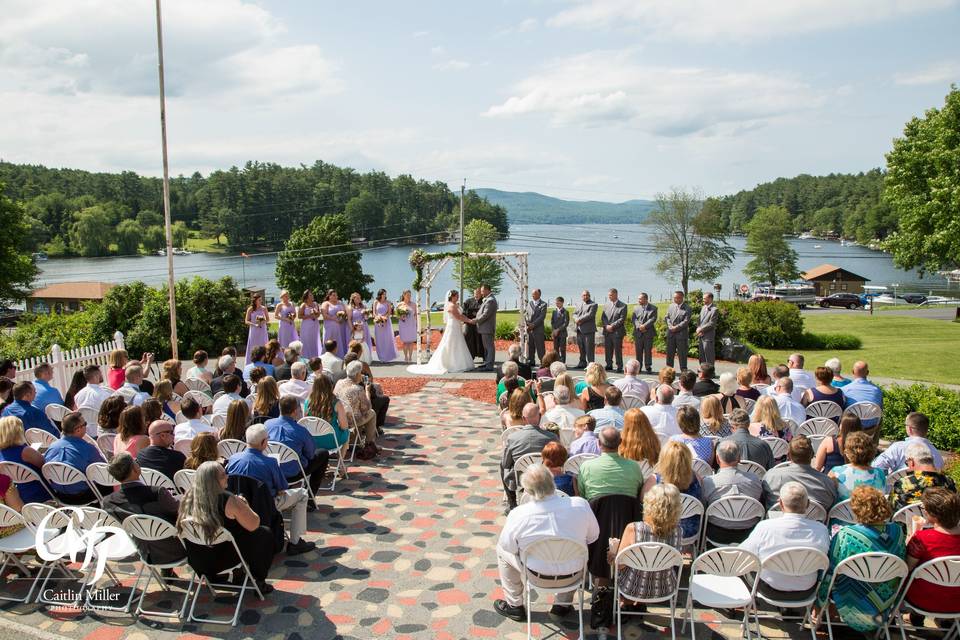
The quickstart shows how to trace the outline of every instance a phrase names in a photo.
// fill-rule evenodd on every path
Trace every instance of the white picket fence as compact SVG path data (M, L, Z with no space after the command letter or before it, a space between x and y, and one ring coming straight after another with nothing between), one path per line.
M107 364L110 352L116 349L125 349L123 333L116 331L112 340L95 345L64 351L56 344L52 345L50 353L46 356L23 359L16 363L16 381L31 381L35 379L33 370L39 363L48 362L53 368L53 385L65 394L69 387L74 372L88 365L94 365L103 366Z

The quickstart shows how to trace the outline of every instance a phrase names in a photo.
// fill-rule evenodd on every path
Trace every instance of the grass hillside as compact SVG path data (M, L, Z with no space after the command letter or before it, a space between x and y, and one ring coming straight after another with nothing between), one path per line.
M486 198L493 204L503 206L507 211L509 222L513 224L538 224L633 223L642 222L654 205L654 201L642 200L634 200L618 203L591 201L577 201L565 200L531 192L511 192L482 188L473 190L479 195Z

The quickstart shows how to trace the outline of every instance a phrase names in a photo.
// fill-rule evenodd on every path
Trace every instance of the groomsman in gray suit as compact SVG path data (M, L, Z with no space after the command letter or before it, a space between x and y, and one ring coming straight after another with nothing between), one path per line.
M715 364L715 336L718 319L718 310L714 303L714 295L708 292L703 294L703 305L699 317L698 327L696 331L698 338L698 351L699 361L703 363Z
M584 290L581 296L582 300L575 307L573 317L576 328L577 343L580 355L576 368L581 369L586 368L588 362L594 362L597 302L592 301L590 291Z
M498 304L488 284L483 284L481 288L483 300L475 318L472 322L476 326L481 338L484 349L484 355L483 364L474 370L493 372L495 360L495 346L494 339L496 324L496 316L498 308Z
M625 324L628 311L626 304L619 300L617 288L611 288L608 293L608 301L605 305L601 317L601 322L603 329L606 368L607 372L613 370L613 363L615 357L618 374L623 372L623 342L626 331Z
M683 292L678 290L674 292L673 302L669 305L665 319L667 351L666 356L666 366L674 367L674 356L678 355L681 370L687 370L687 355L689 347L689 325L691 317L691 310L685 301Z
M655 325L658 317L658 308L649 302L648 294L642 291L638 298L638 303L633 310L632 323L634 327L634 339L637 357L647 374L652 373L652 351L654 340Z
M528 337L527 352L527 360L530 365L534 365L536 361L541 361L545 353L545 331L544 324L548 305L541 297L540 289L534 289L531 295L531 300L528 304L524 315Z
M556 306L552 312L551 320L553 347L558 356L559 361L565 364L565 359L566 343L568 335L568 327L570 319L569 314L564 305L565 301L563 297L559 296L555 300Z

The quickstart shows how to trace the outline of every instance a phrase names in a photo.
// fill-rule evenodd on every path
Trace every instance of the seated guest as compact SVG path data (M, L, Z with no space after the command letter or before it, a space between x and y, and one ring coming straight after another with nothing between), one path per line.
M650 401L655 401L657 388L661 385L672 386L677 377L677 373L675 369L668 366L663 366L658 372L658 379L657 384L650 387Z
M278 442L291 448L300 457L300 462L308 478L311 491L315 493L319 488L326 472L329 460L329 452L325 449L317 449L312 436L308 430L297 422L303 417L300 401L294 396L284 396L279 401L280 417L267 421L264 425L272 442ZM288 482L296 482L302 478L299 467L291 460L280 467ZM314 510L316 505L309 503L308 510ZM304 366L298 362L294 365Z
M927 438L929 426L929 421L926 415L919 412L911 412L905 418L906 438L893 443L872 462L873 466L891 472L906 466L906 448L913 443L921 443L928 447L934 460L934 466L938 469L942 469L944 464L943 458L938 450Z
M836 404L842 411L844 407L844 396L842 391L831 384L833 380L833 374L832 370L826 367L817 367L814 372L814 376L816 384L804 392L801 398L801 404L805 407L814 402L826 401Z
M785 549L797 547L813 548L827 554L830 544L829 532L824 524L804 517L809 504L808 492L800 481L788 481L781 486L779 494L774 499L774 503L779 505L783 513L782 517L761 520L739 547L757 555L762 563L774 554ZM794 576L768 570L762 570L760 576L758 591L772 600L785 601L795 601L812 596L817 587L818 575L817 571L801 576Z
M545 393L554 391L556 383L556 377L567 372L566 365L562 362L558 362L556 353L551 351L546 354L541 366L548 366L547 375L543 377L538 377L531 385L531 394L537 399ZM549 361L549 365L545 364Z
M736 409L730 416L729 421L733 430L733 434L720 442L731 441L739 448L740 460L749 460L761 465L765 469L769 469L774 465L774 461L771 448L764 441L750 434L750 423L748 415L741 409Z
M149 425L156 420L160 420L163 416L162 404L157 400L153 398L147 398L140 407L143 411L145 424Z
M299 361L299 356L296 351L288 347L283 352L283 363L276 367L273 376L278 383L291 379L292 374L292 365Z
M303 344L300 340L295 340L288 343L288 348L292 349L295 353L298 361L303 362L304 364L309 366L309 359L304 357L303 356Z
M542 396L538 397L544 422L547 423L553 422L562 428L572 428L576 420L584 414L583 410L579 408L579 404L572 396L568 387L561 385L554 388L553 395L555 403L553 407L545 411Z
M516 481L513 470L517 460L524 455L531 453L541 453L547 443L557 441L557 435L540 427L541 418L538 406L533 403L529 403L524 408L523 412L524 426L508 435L503 447L503 451L500 466L502 480L508 500L508 508L512 509L517 506L516 497Z
M747 405L744 397L737 394L737 383L735 375L730 372L726 372L720 375L719 383L718 387L719 391L714 396L720 401L723 412L727 414L731 413L736 409L744 409Z
M701 400L699 413L701 422L700 429L700 433L705 436L722 438L731 435L732 431L729 423L727 419L724 415L719 400L714 396L706 396Z
M74 372L69 386L64 397L64 406L71 410L77 410L75 395L87 385L83 368ZM8 403L6 399L12 389L12 382L8 379L0 377L0 412ZM6 389L5 385L10 385ZM11 396L10 401L13 401Z
M73 412L66 415L61 423L62 436L48 448L44 455L45 463L58 462L66 464L85 474L90 463L105 461L96 446L84 440L87 425L83 416L78 412ZM69 485L61 485L54 483L49 483L60 501L69 504L84 504L94 500L95 496L85 482L79 482Z
M514 343L509 346L507 352L507 360L503 363L497 371L496 380L498 383L506 374L503 368L508 362L513 362L517 364L518 376L526 380L530 380L533 376L532 368L530 364L521 361L521 348L519 344Z
M558 361L558 357L556 352L551 350L546 352L541 360L539 368L535 371L535 378L538 382L542 379L546 379L542 381L550 383L550 388L543 390L547 391L552 390L552 379L556 377L552 372L551 368L553 363Z
M217 374L210 382L211 391L214 395L221 391L225 391L224 383L227 376L235 376L240 378L240 388L238 392L241 397L246 398L249 394L249 390L241 372L237 370L234 356L228 355L222 355L218 361Z
M247 428L246 437L247 448L243 451L235 454L229 459L226 469L228 474L247 476L260 481L274 498L279 511L292 510L289 538L286 551L287 555L298 555L316 548L315 543L303 540L302 536L306 529L306 514L309 495L305 488L290 488L276 460L264 454L268 444L268 434L263 425L255 424Z
M221 385L222 395L214 401L212 409L212 415L226 415L229 408L234 401L241 400L250 406L249 401L245 399L240 392L241 390L242 380L239 376L232 374L225 374L221 379Z
M567 388L569 397L568 406L583 411L583 407L579 395L576 391L576 384L563 365L563 371L559 371L560 367L556 367L558 373L553 380L553 391L555 392L561 387ZM556 397L546 393L536 393L536 400L541 407L541 413L544 413L552 408L557 404ZM519 385L515 383L513 388L518 388ZM554 363L561 365L563 363Z
M127 404L124 398L118 395L114 395L107 399L101 406L97 420L97 427L94 431L88 424L88 433L100 435L101 434L116 434L119 429L120 423L120 417L123 411L127 408Z
M621 405L622 399L622 395L619 389L612 385L608 385L604 393L604 406L599 409L594 409L588 413L595 418L598 427L613 426L619 429L623 427L623 422L624 410Z
M637 543L662 543L681 551L683 533L680 525L681 503L680 492L672 484L657 484L643 495L643 521L628 524L624 530L617 546L611 547L608 551L608 558L612 565L619 551ZM664 597L674 592L678 575L672 568L654 572L640 572L628 566L621 565L619 569L619 590L626 595L638 599L648 599Z
M9 476L0 473L0 504L4 505L19 513L23 510L24 502L19 493L17 488ZM7 537L23 529L23 525L14 524L2 527L0 527L0 539Z
M523 417L523 408L532 402L528 393L524 389L516 388L510 394L507 403L507 410L501 414L501 424L503 428L514 426L521 426L525 423Z
M546 444L541 452L542 460L543 464L550 470L554 477L555 485L556 489L569 496L575 495L574 486L574 476L564 472L563 467L568 458L566 449L558 442L553 441Z
M778 392L778 382L785 379L790 380L790 397L799 404L803 389L796 386L790 376L790 369L785 365L779 365L773 369L772 374L773 383L766 389L766 395L775 396Z
M921 501L924 490L936 487L941 487L955 493L956 487L954 480L937 469L933 462L933 457L928 448L923 443L911 443L906 449L906 466L911 472L895 481L890 492L890 501L894 512L904 507Z
M960 495L943 487L934 487L924 490L921 499L927 527L920 528L907 540L906 559L908 567L912 571L919 565L934 559L946 556L960 556ZM934 613L956 613L956 603L960 600L960 590L956 587L943 587L921 579L916 579L906 594L906 601L917 608ZM922 617L911 613L911 624L922 627L924 623Z
M13 380L2 376L0 376L0 412L8 407L13 401L12 391L14 384Z
M847 406L860 402L869 401L883 408L883 394L882 389L868 380L869 368L866 362L858 361L852 367L853 380L843 388L843 395ZM864 422L864 428L868 429L879 423L879 419L875 418Z
M798 436L790 442L788 452L788 462L777 466L767 472L763 478L763 487L768 509L777 503L783 486L789 483L797 482L804 486L808 497L829 511L837 500L837 485L830 477L812 468L811 463L813 454L811 442L806 436Z
M292 396L302 403L308 398L311 391L311 385L306 382L307 374L307 365L299 361L292 364L290 378L286 381L279 385L280 398Z
M89 364L83 368L83 377L87 382L86 386L79 390L73 399L74 404L78 410L85 407L99 410L104 401L108 398L113 395L113 390L103 383L103 375L100 371L100 367L94 364Z
M671 436L670 440L678 442L690 448L697 457L713 467L714 463L714 439L700 435L700 416L696 409L690 406L682 406L677 411L677 421L682 434Z
M836 467L843 465L845 461L843 454L846 439L851 433L863 430L859 417L848 411L841 416L838 435L822 439L818 448L813 465L815 469L828 473Z
M345 368L349 366L352 361L358 361L361 365L361 382L365 389L365 393L369 400L369 404L375 415L375 426L379 435L383 435L382 428L385 424L390 401L389 397L384 394L380 385L374 382L372 373L368 364L359 360L359 351L364 347L365 343L356 340L351 342L351 352L346 355L344 359Z
M314 379L310 396L305 403L304 413L308 416L318 417L328 422L333 428L333 435L314 436L315 445L319 448L330 450L340 448L342 457L346 454L350 437L349 420L347 416L345 406L334 394L334 388L329 378L321 374Z
M324 370L330 373L335 383L345 376L343 360L336 355L338 345L336 340L326 340L324 343L324 352L320 357Z
M658 462L661 448L659 437L654 431L645 413L638 408L632 408L626 412L624 419L624 425L621 431L621 442L617 451L623 458L637 462L646 462L652 468L656 466Z
M0 413L1 417L16 417L20 419L25 430L32 428L39 428L59 438L60 432L49 418L45 415L44 411L32 405L37 393L36 388L33 383L26 381L15 383L12 392L14 400Z
M689 370L681 372L678 379L679 391L674 398L673 405L678 408L681 406L690 406L696 409L700 408L701 399L693 394L693 389L696 383L697 378L695 373Z
M231 346L227 346L222 349L220 357L229 356L234 359L234 364L237 357L237 351L235 347ZM221 376L225 373L230 373L230 371L225 371L218 360L217 366L214 368L213 375L213 380Z
M764 357L759 354L752 354L749 359L747 366L752 376L752 384L763 385L770 385L772 380L767 370L767 366Z
M580 467L577 479L577 494L589 501L608 495L621 495L640 497L645 480L640 466L633 461L620 456L618 452L621 441L621 433L615 427L606 427L600 430L598 438L601 453L599 457L584 461Z
M656 403L640 408L646 415L654 430L658 435L669 436L678 435L680 431L676 419L676 409L673 405L674 392L672 388L664 383L656 388Z
M5 377L11 380L14 380L16 375L16 365L14 361L9 359L0 360L0 377Z
M857 524L841 527L832 539L829 552L830 568L821 578L816 606L820 608L827 605L826 598L834 571L840 562L855 554L870 552L884 552L901 558L905 555L904 532L899 523L890 522L892 512L889 504L881 491L871 486L858 486L850 496L850 506ZM875 634L882 623L882 614L893 602L902 583L895 579L886 582L872 583L857 581L848 576L839 575L834 582L830 596L837 613L844 624L863 634Z
M886 474L883 469L872 467L871 463L877 451L872 438L863 431L852 433L845 439L843 453L848 463L834 468L828 475L838 483L838 500L847 500L858 485L868 485L884 492L886 484Z
M173 392L181 397L185 395L188 389L182 379L182 363L178 360L171 359L164 362L162 366L162 379L170 382L173 388Z
M64 405L64 401L60 392L51 382L53 378L53 367L48 363L44 362L34 367L34 383L36 394L32 403L34 407L43 412L48 404L53 404Z
M265 362L272 364L274 368L274 372L268 374L274 377L275 369L283 364L284 364L283 349L277 339L271 339L265 344L266 352Z
M509 362L504 363L503 370L507 373L498 383L496 393L496 400L498 404L504 401L504 397L509 398L512 393L515 389L525 389L525 383L523 379L519 378L515 372L516 367Z
M144 353L139 361L130 362L128 352L124 349L115 349L109 354L108 359L109 368L107 378L107 386L112 389L117 390L125 383L125 371L128 366L132 364L139 365L142 370L148 370L153 361L153 353ZM149 394L152 393L152 385L146 381L145 386L142 390Z
M712 380L715 374L715 368L713 364L707 363L702 363L699 368L697 381L692 391L693 395L700 397L716 394L720 391L719 385Z
M253 511L245 500L226 491L227 483L227 474L218 462L208 462L200 467L195 474L193 484L181 501L177 523L178 532L183 532L183 523L189 519L195 523L208 541L213 541L221 526L233 535L241 556L248 566L262 594L273 592L273 587L265 582L274 556L274 537L269 528L261 525L259 516ZM234 547L228 541L218 544L211 548L198 546L188 541L184 542L191 567L197 572L215 581L215 576L238 563Z
M266 375L272 375L274 371L273 365L265 361L266 355L266 348L260 344L252 348L249 361L245 366L242 373L243 379L249 383L251 382L250 373L257 367L264 369Z
M650 395L650 389L648 384L644 381L638 378L641 368L640 362L634 358L630 358L624 366L624 377L615 381L613 385L619 389L623 395L633 395L642 398L645 404Z
M218 441L216 437L213 433L200 433L191 440L190 454L186 458L183 468L195 470L199 468L204 462L213 461L219 461L220 458L217 445Z
M849 384L851 380L842 376L841 373L841 361L837 358L831 358L825 362L824 366L830 369L833 374L831 384L837 388L842 388Z
M802 424L807 418L805 408L794 397L794 392L793 381L788 377L785 376L778 379L773 388L772 396L776 402L781 418L791 420L798 425Z
M141 467L156 470L172 480L176 472L184 468L185 457L183 453L173 449L174 439L174 424L161 420L156 420L150 423L148 430L150 444L139 451L136 458L138 463Z
M257 383L256 397L252 408L253 422L264 422L269 419L279 417L279 403L280 395L279 388L275 379L268 375Z
M596 421L591 417L586 415L582 415L574 421L574 440L570 443L569 454L571 456L586 453L600 454L600 450L598 442L598 437L595 431Z
M125 372L125 377L124 382L118 390L128 403L135 406L140 406L151 396L142 389L142 385L144 381L144 369L137 363L132 363L126 366Z
M244 441L247 427L250 425L251 413L247 400L241 399L233 401L227 411L225 424L221 429L219 436L219 440L230 439Z
M193 366L186 371L185 379L197 379L201 380L209 385L212 381L213 377L210 371L206 368L209 361L209 357L207 352L203 350L197 350L193 356Z
M782 419L775 399L769 396L762 396L755 406L750 427L750 433L759 437L778 437L787 440L791 439L792 433L788 432Z
M358 361L351 361L345 368L346 377L337 382L334 388L334 393L340 402L344 404L347 416L351 418L358 432L365 434L366 444L357 454L361 459L373 459L380 451L376 444L377 434L376 421L377 417L372 407L362 376L362 364Z
M164 413L172 419L176 419L176 415L180 410L180 404L173 399L173 384L168 380L160 380L155 386L153 397L160 402Z
M758 400L761 394L758 390L752 387L753 380L753 376L749 368L745 367L739 367L736 374L737 386L736 395L742 397L756 401Z
M29 467L39 475L45 461L43 455L37 450L26 444L22 422L19 418L12 416L0 418L0 461L16 463ZM41 482L36 480L17 484L17 489L23 502L27 503L44 502L52 498Z
M208 423L202 419L202 410L200 405L197 401L190 397L185 397L181 405L181 412L188 421L175 425L175 440L190 440L200 433L210 432L216 434L216 430Z
M588 363L585 373L585 378L583 388L579 390L579 393L582 405L587 412L604 407L606 389L611 386L607 381L606 373L603 367L598 363Z
M572 539L587 545L596 541L599 535L599 525L588 503L580 497L562 497L557 495L553 475L544 465L533 465L524 472L520 480L524 492L531 497L532 501L513 509L507 517L497 545L497 553L500 583L505 599L495 601L494 608L501 615L516 621L526 621L520 558L521 554L529 544L545 536L558 536ZM572 611L573 591L557 595L550 614L563 618ZM560 576L576 572L581 568L575 561L566 566L550 566L549 571L561 571ZM543 572L547 567L537 565L534 558L529 565L529 570Z
M142 409L137 406L129 406L121 413L118 431L114 441L113 451L114 455L124 451L135 457L141 450L149 446L149 438L146 433L147 429L144 421Z
M725 439L718 444L716 453L719 470L714 474L702 479L702 498L706 507L722 498L731 495L742 495L758 500L763 504L763 487L760 479L752 473L741 471L736 467L740 461L740 450L736 443L729 439ZM758 520L745 520L731 521L714 517L707 526L706 535L713 541L724 544L742 543Z
M793 353L788 359L789 376L798 392L802 396L805 391L815 386L816 382L813 376L808 372L803 369L805 359L803 355L798 353Z
M324 370L322 360L318 357L311 358L307 363L309 372L306 382L311 385L311 387L317 376L326 376L333 383L333 376L328 372Z
M700 501L702 497L702 486L692 467L692 453L690 448L676 441L668 441L661 452L659 461L657 466L656 483L676 486L679 492L694 498ZM680 523L684 538L696 535L699 525L699 516L690 516L682 519Z

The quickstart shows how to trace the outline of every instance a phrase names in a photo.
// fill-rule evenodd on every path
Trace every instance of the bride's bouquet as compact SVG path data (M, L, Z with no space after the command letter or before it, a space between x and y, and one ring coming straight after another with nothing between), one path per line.
M340 322L345 322L347 319L347 315L346 311L342 310L338 310L336 314L337 321Z
M387 320L386 316L382 315L377 315L374 319L375 324L378 326L383 326L385 325Z
M406 319L410 314L410 310L406 303L401 302L395 307L395 312L398 318L402 320Z

